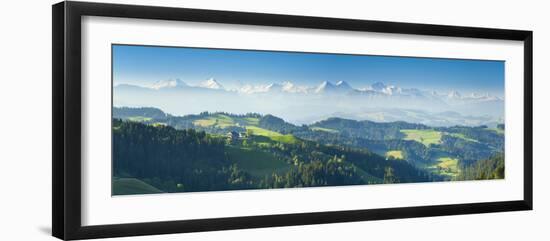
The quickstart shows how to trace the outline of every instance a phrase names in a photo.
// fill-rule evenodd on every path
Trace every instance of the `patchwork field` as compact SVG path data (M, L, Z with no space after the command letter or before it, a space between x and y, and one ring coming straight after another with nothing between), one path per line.
M231 126L235 126L236 124L232 117L222 114L216 114L216 115L208 117L209 118L197 120L192 123L195 124L195 125L205 127L213 126L221 128L225 128Z
M428 147L432 144L440 144L441 142L442 133L438 131L432 130L424 130L408 129L404 129L399 131L406 135L403 139L406 140L411 140L416 141L423 144L427 147Z
M442 157L437 159L437 163L431 167L437 174L442 175L449 176L453 177L459 174L460 171L458 166L458 162L459 160L455 158L446 157Z
M206 119L202 119L194 121L193 124L197 126L206 127L214 125L216 123L216 119L214 118L210 118Z

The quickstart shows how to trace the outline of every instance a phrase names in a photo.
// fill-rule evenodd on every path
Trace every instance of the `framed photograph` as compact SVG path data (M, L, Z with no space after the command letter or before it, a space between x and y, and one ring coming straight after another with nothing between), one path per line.
M63 239L79 239L344 222L524 210L532 210L532 31L527 31L237 12L65 1L53 6L53 236Z

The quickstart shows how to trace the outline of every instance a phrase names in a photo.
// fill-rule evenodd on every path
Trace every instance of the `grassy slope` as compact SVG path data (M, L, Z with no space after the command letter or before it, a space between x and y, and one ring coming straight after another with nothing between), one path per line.
M143 194L162 193L162 191L138 179L134 178L118 178L114 177L112 183L112 188L113 195L120 195L139 194Z
M282 173L291 168L291 165L283 161L278 159L270 153L241 146L229 146L226 152L232 162L237 164L237 166L255 176L262 177L266 175L271 175L273 172L278 173ZM253 136L248 138L249 141L253 140L255 142L261 144L268 144L272 142L295 143L298 141L293 135L284 135L280 133L257 127L259 123L259 119L250 117L238 118L234 118L221 114L216 114L203 119L194 121L194 124L203 127L213 127L224 128L237 125L239 123L245 126L247 130L251 130Z
M150 121L153 119L149 117L139 116L131 116L133 117L128 117L128 120L135 122L143 122Z
M230 160L234 163L236 163L238 167L246 171L255 176L262 177L266 175L270 175L274 172L279 173L285 172L292 167L285 162L276 158L276 157L269 153L259 150L249 148L241 147L229 146L226 151L228 155Z
M192 123L198 126L206 127L213 126L213 125L220 128L225 128L231 126L235 126L236 122L229 116L222 114L215 114L215 115L207 117L206 119L202 119L196 120Z
M215 119L211 118L207 118L209 119L204 119L196 120L192 123L197 126L206 127L211 126L215 124Z
M337 133L340 131L333 129L326 128L320 127L311 127L312 130L317 131L322 131L332 133Z
M459 174L458 159L454 158L446 157L440 157L442 158L438 158L438 162L435 165L431 166L432 171L440 175L449 176L453 177L458 175Z
M252 117L233 117L217 113L219 114L214 114L203 119L200 119L193 121L194 125L202 127L208 127L225 128L237 126L243 127L248 126L255 126L259 125L259 119Z
M251 125L255 125L255 126L259 125L259 120L258 118L246 117L242 119L247 123L245 124Z
M279 142L292 144L297 142L297 138L290 134L283 135L283 134L265 129L259 127L253 126L247 126L246 129L252 131L253 135L264 136L270 138L271 140Z
M441 143L441 141L442 133L438 131L432 130L422 130L408 129L399 130L405 134L404 140L413 140L421 143L428 147L432 144L437 144Z

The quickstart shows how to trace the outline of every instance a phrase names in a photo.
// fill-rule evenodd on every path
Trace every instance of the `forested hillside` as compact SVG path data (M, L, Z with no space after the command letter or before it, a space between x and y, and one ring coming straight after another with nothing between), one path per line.
M173 116L155 108L125 108L113 108L113 189L113 193L120 194L151 193L155 190L162 192L180 192L270 188L350 185L484 179L504 179L504 126L489 128L485 126L471 127L458 126L450 127L433 127L403 122L392 122L382 123L331 118L308 125L294 125L272 115L262 115L257 113L237 114L221 112L182 116Z
M476 162L470 165L464 166L461 173L457 178L457 180L474 180L497 179L501 179L505 178L505 174L504 155L500 153L488 159L476 161Z
M297 139L291 142L258 133L251 132L248 137L240 140L231 140L224 136L213 135L191 129L177 130L172 127L160 125L148 125L136 122L114 119L113 124L113 174L118 184L124 178L135 178L165 192L201 191L266 188L328 186L401 182L420 182L429 181L428 177L408 163L395 160L388 160L371 152L342 147L325 146L314 142Z

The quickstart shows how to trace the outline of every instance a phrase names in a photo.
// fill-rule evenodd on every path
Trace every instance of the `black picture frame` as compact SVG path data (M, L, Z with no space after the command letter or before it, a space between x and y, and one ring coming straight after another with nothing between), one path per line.
M532 75L533 31L496 29L362 20L252 13L177 8L111 4L69 1L58 3L52 6L53 39L52 44L53 113L52 128L53 133L52 168L53 181L52 210L52 234L56 237L64 240L176 233L299 225L436 216L510 211L533 210L532 170L533 96ZM183 21L305 28L439 36L524 41L524 188L523 199L498 202L471 203L412 207L357 210L239 217L155 222L141 222L136 219L136 223L92 226L82 226L81 221L81 97L81 20L82 16L95 16Z

